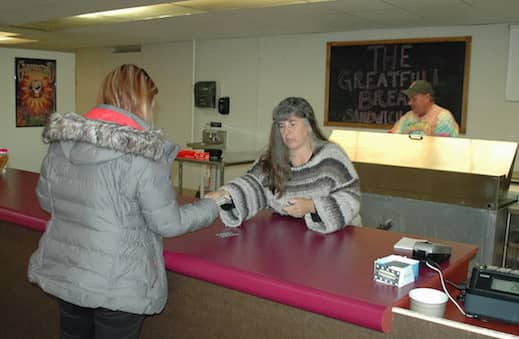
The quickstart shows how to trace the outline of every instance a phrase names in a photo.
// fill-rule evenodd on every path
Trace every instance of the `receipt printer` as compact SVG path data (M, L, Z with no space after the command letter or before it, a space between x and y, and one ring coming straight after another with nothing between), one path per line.
M423 261L428 260L433 261L438 263L446 260L450 258L451 252L451 247L443 244L435 243L430 242L426 240L408 238L403 236L394 246L394 252L401 255L405 255L417 260Z

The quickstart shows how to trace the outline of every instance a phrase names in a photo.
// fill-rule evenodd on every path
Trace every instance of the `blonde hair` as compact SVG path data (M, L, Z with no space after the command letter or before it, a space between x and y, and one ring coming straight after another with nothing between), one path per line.
M158 91L157 86L145 70L133 64L125 64L116 68L107 75L103 81L98 94L97 104L107 104L121 108L134 114L151 124L153 119L153 110L154 98Z

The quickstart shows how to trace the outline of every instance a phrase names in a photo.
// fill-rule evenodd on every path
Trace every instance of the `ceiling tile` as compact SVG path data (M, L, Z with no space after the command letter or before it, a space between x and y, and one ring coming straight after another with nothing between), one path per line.
M396 6L403 8L402 7L414 6L415 7L424 5L428 5L432 4L437 5L457 5L463 2L463 0L385 0L383 1L387 3Z
M381 10L387 9L392 7L392 5L386 3L382 0L338 0L333 2L333 6L338 10L347 12L358 11Z
M519 11L519 1L515 0L461 0L465 3L472 6L484 9L495 10L501 10L512 11L514 10Z
M519 11L515 11L498 13L494 10L489 10L480 8L465 4L459 4L453 5L444 5L430 4L419 6L410 6L406 7L406 11L413 13L425 20L423 21L436 25L443 25L447 26L451 25L468 25L479 24L502 23L508 20L519 20Z
M399 27L397 26L420 25L424 23L420 18L413 14L409 12L396 8L390 8L384 10L362 11L356 11L350 13L360 18L370 21L385 25L394 26Z
M63 18L83 13L163 3L168 0L94 0L82 1L60 0L33 0L11 1L3 0L0 12L0 30L23 33L23 38L37 39L41 42L16 48L28 48L70 50L80 47L99 47L130 44L140 44L181 41L199 39L225 38L318 32L344 32L352 30L434 26L472 25L495 23L519 23L519 0L338 0L305 5L285 6L265 8L220 11L213 13L137 22L119 23L74 28L58 32L44 32L36 30L14 29L12 25Z
M519 21L519 0L494 0L490 1L486 0L464 0L464 2L471 6L476 10L482 15L491 15L495 17L496 22L515 22Z

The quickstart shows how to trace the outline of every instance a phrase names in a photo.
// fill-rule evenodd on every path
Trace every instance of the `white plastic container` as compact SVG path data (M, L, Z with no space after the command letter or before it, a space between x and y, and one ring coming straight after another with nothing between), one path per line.
M426 315L436 317L443 317L448 299L447 295L442 291L436 289L428 288L417 288L409 291L410 303L410 309L416 312Z

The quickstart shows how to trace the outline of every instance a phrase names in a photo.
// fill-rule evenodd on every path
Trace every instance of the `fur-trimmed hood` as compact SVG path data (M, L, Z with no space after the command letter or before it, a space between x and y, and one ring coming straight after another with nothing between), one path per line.
M99 120L91 120L72 112L70 113L55 113L50 116L49 121L43 132L42 137L44 143L61 142L63 150L68 158L75 163L95 163L117 158L129 153L133 155L145 157L156 161L163 158L168 162L172 163L180 147L172 143L163 136L160 130L152 130L145 126L145 130L141 131L131 127ZM113 114L123 114L115 110Z

